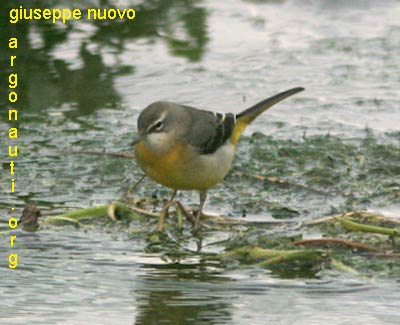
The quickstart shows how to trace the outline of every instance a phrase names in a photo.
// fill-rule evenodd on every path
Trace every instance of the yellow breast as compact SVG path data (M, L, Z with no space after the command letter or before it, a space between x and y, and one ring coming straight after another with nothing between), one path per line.
M187 144L177 143L171 147L164 153L157 153L153 151L143 141L136 145L136 157L139 164L146 174L157 182L172 189L185 190L206 190L220 182L229 170L233 159L234 149L229 157L224 156L199 155L193 147Z

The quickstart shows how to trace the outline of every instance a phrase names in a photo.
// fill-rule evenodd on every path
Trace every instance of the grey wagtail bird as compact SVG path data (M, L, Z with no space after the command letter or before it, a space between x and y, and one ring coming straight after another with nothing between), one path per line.
M158 183L174 190L171 201L178 190L197 190L200 194L200 204L196 214L194 228L195 232L199 227L199 222L206 199L207 190L221 182L231 168L234 158L238 139L247 126L262 113L272 106L286 98L304 90L304 88L298 87L280 93L260 102L238 114L231 113L225 114L202 110L188 106L162 101L152 103L141 112L138 119L138 138L134 141L135 149L135 155L139 165L147 175Z

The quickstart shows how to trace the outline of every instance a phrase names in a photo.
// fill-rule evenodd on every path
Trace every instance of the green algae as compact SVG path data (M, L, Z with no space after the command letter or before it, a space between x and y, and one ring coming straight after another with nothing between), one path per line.
M343 139L330 135L306 137L296 140L278 139L258 133L241 140L233 169L223 183L209 191L211 207L221 207L232 216L208 217L200 234L193 236L190 224L178 208L172 208L166 220L164 232L157 231L158 214L170 192L164 188L156 193L152 192L149 181L137 190L129 205L120 202L68 212L57 216L47 216L41 223L43 228L71 224L83 227L96 224L111 231L123 231L129 238L144 241L144 252L163 256L168 260L177 262L195 257L205 261L217 261L222 268L241 267L265 267L281 277L316 277L326 269L336 269L353 274L368 275L393 276L400 268L398 232L400 221L371 213L350 211L358 211L370 206L383 207L398 203L400 190L400 158L399 137L397 133L375 135L367 128L364 139ZM337 242L297 245L299 241L312 238L334 238ZM177 197L188 207L197 208L197 199L188 202L184 192ZM357 248L356 244L374 247L377 251L370 251ZM315 218L334 215L325 221L313 223ZM345 243L355 243L353 248Z

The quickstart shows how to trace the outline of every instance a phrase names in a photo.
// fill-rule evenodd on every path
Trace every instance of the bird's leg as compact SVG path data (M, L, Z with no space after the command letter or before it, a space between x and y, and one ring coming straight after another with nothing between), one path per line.
M197 232L200 226L200 218L202 214L202 212L206 199L207 196L207 192L205 191L201 191L200 194L200 203L199 208L196 214L196 218L194 226L194 232Z
M172 195L171 197L167 203L168 204L169 202L169 206L173 205L174 202L173 201L177 193L177 190L174 190ZM169 210L168 208L166 215L167 218L169 215Z
M177 193L177 190L174 190L172 195L169 201L170 202L172 202L175 197Z
M183 205L178 201L176 201L176 203L178 207L184 215L188 221L190 221L193 225L195 222L195 218L192 213L189 213Z
M158 233L159 232L163 232L164 230L165 219L168 214L168 211L170 207L172 204L172 202L167 202L164 206L160 213L159 220L157 228Z
M125 201L132 193L137 187L144 179L147 176L145 175L144 175L140 177L138 181L135 182L133 186L129 187L128 189L123 195L121 199L123 201Z
M175 189L169 201L167 202L166 203L160 213L159 221L158 224L157 231L162 232L164 229L165 218L168 216L168 212L170 207L174 204L173 200L177 193L177 189L176 191Z

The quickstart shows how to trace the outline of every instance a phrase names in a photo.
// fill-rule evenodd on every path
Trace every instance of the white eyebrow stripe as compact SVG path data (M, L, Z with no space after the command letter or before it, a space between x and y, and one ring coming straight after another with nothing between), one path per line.
M222 116L221 117L220 123L223 123L225 121L226 115L227 114L213 111L212 113L218 120L218 116Z
M163 121L165 118L167 114L167 113L165 110L160 116L160 118L154 122L155 123L149 125L149 127L145 130L148 131L158 123Z

